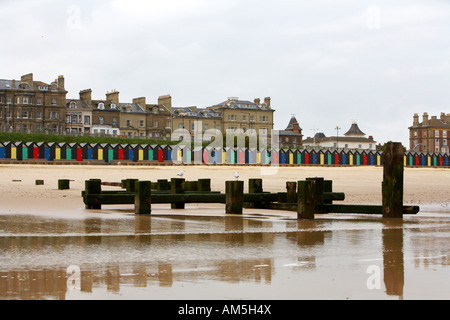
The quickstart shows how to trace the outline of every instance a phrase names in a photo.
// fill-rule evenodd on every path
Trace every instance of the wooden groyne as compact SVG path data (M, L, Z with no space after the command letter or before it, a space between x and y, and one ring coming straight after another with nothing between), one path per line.
M386 218L402 218L404 214L416 214L420 211L418 206L403 206L403 174L404 168L402 155L403 151L400 143L390 143L385 154L382 188L382 196L383 200L381 205L368 205L338 204L334 202L345 200L345 193L333 191L333 182L320 177L308 178L303 181L286 181L286 191L274 193L263 192L263 179L248 179L248 192L244 194L244 181L237 180L225 182L225 193L211 190L211 179L200 179L196 181L187 181L182 178L173 178L169 180L160 180L156 182L127 179L121 181L120 185L123 190L104 191L101 184L119 186L119 183L102 182L99 178L85 181L85 189L82 193L83 199L87 209L101 209L102 205L134 204L136 214L151 214L151 204L170 204L172 209L184 209L186 203L218 203L225 204L225 213L230 214L243 214L243 208L254 208L293 211L297 212L298 219L314 219L315 214L345 213L350 214L379 214Z

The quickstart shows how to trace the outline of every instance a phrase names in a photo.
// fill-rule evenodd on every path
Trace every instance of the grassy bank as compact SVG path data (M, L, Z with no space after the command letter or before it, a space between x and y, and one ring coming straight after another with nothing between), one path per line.
M41 142L48 143L52 142L57 143L97 143L120 144L149 144L154 145L158 144L161 145L169 145L177 144L177 142L168 141L162 140L156 140L133 138L125 138L103 137L95 137L87 136L79 137L58 135L44 134L30 134L26 133L4 132L0 132L0 142L8 142L6 141L14 142Z

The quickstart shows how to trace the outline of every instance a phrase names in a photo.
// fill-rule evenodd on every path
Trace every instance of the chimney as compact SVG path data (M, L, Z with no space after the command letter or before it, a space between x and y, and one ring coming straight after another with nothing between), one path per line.
M300 133L300 129L299 124L296 120L293 124L293 132L296 133Z
M260 100L261 99L257 98L255 100L254 98L254 103L259 106L260 104Z
M413 119L413 126L418 126L419 124L419 115L416 113L415 112Z
M163 106L171 112L172 112L172 99L170 95L166 95L164 96L160 96L158 99L158 105Z
M15 89L16 87L16 82L13 78L12 83L12 89Z
M21 78L21 82L26 82L31 86L32 86L33 80L33 73L29 73L31 74L23 75Z
M60 75L58 78L57 82L57 86L59 90L65 90L65 80L63 75Z
M117 105L118 107L119 103L119 92L115 90L106 93L106 100L111 102Z
M264 100L264 101L268 108L272 107L271 106L271 98L270 97L266 97Z
M84 100L89 106L92 106L92 91L91 89L88 89L80 91L79 96L80 94L80 100Z
M426 111L423 115L423 126L427 126L429 123L428 113Z
M133 100L133 104L138 104L143 108L147 107L146 106L146 99L145 97L142 97L138 98L134 98Z

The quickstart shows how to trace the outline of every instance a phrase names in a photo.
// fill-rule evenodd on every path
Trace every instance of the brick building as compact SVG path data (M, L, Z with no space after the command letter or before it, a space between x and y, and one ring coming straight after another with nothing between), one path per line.
M299 125L298 121L294 115L292 115L290 122L285 130L279 130L278 135L279 133L279 144L280 148L300 148L302 145L302 141L303 137L302 133L302 129Z
M430 153L436 152L447 153L449 152L450 124L450 114L441 113L440 117L434 116L430 118L426 111L423 115L422 122L419 122L419 115L416 113L413 118L413 125L409 127L410 135L410 150L412 151Z
M64 77L60 76L54 81L49 84L41 81L34 81L32 72L21 77L21 80L0 80L0 130L5 131L29 133L42 132L57 134L63 134L65 131L66 107L66 94Z

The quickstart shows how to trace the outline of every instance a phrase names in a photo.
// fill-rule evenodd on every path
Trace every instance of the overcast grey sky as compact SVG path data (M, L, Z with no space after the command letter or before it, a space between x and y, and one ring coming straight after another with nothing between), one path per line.
M77 98L80 90L91 88L95 99L102 99L107 91L114 89L120 91L121 101L127 102L136 97L146 96L148 103L156 103L158 96L171 94L174 106L210 106L233 96L248 100L270 96L275 110L275 129L285 129L292 114L296 114L305 137L313 135L315 128L329 136L336 135L336 126L340 127L340 136L349 129L353 120L357 120L361 130L381 143L391 140L408 144L408 128L412 123L413 113L438 115L442 112L450 113L450 1L416 0L391 1L335 0L171 0L159 1L145 0L81 1L51 0L0 0L0 30L2 45L0 56L0 79L19 79L22 74L34 73L35 79L50 83L59 75L65 75L68 98Z

